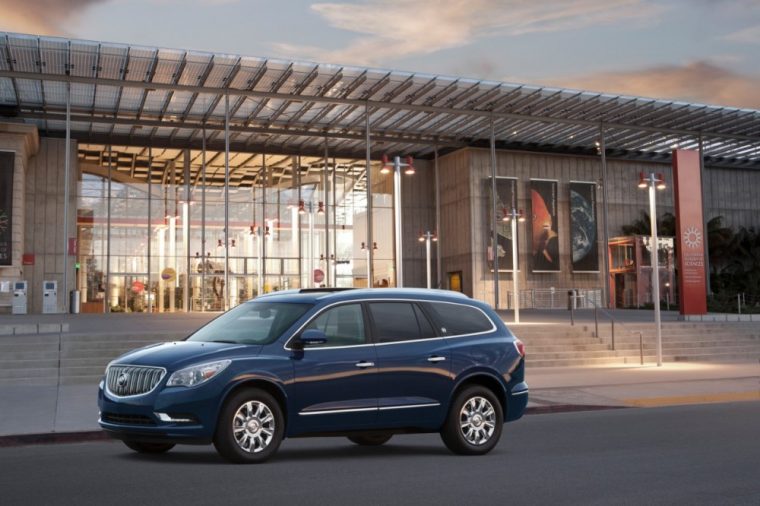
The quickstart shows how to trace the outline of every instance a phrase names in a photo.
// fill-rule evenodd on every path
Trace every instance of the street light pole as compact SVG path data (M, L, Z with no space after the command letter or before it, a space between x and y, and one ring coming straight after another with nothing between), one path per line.
M426 264L427 284L427 288L431 289L432 285L431 278L431 242L437 242L437 237L433 232L427 231L419 236L419 242L425 242L426 246Z
M656 344L657 366L662 366L662 347L661 324L659 276L658 239L656 209L656 190L664 190L666 187L663 174L650 173L647 177L644 173L640 173L639 188L648 188L650 212L651 244L651 258L652 276L651 280L652 288L652 296L654 308L656 332Z
M403 287L403 278L402 241L401 214L402 210L401 187L401 169L405 168L404 173L412 176L415 172L412 157L406 157L404 163L399 156L395 156L391 165L387 155L383 155L382 159L383 165L381 169L381 174L388 174L391 170L391 166L393 170L394 198L394 228L396 267L396 287Z
M524 222L525 218L522 210L517 210L513 207L511 211L503 210L502 220L511 222L512 262L513 288L514 322L520 323L519 309L520 307L519 294L518 265L517 240L517 222Z

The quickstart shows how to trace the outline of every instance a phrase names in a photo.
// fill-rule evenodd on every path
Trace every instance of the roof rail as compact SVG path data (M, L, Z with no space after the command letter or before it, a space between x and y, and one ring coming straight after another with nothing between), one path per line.
M334 292L338 292L352 290L356 288L348 288L326 287L321 288L310 288L300 289L298 293L317 293Z

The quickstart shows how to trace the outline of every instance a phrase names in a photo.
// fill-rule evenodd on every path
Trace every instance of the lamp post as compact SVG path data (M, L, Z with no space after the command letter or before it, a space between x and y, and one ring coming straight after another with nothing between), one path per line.
M506 222L509 221L511 225L512 261L513 287L514 323L520 323L519 310L520 303L519 300L518 262L517 251L517 227L516 222L525 222L525 218L522 208L519 211L514 208L508 211L505 207L502 213L502 221Z
M401 220L401 169L404 168L404 174L409 175L413 175L415 171L412 157L406 156L404 163L399 156L395 156L391 164L387 155L383 155L382 160L383 164L380 172L383 174L389 174L393 169L394 177L393 181L394 185L394 228L396 267L396 287L403 287L402 237Z
M427 284L427 288L431 290L431 242L437 242L437 235L429 231L427 231L419 236L419 242L425 242L426 248L426 264Z
M313 201L308 201L300 200L298 206L298 214L303 215L308 214L309 241L309 245L308 249L309 253L309 257L308 266L309 266L308 285L313 288L315 287L314 272L314 214L325 215L325 204L321 201L317 202L316 209Z
M657 366L662 366L662 346L661 325L660 302L659 277L658 244L658 238L656 216L656 191L664 190L666 187L663 174L659 173L657 174L651 173L647 175L641 171L638 187L641 189L648 189L649 196L651 239L652 295L655 317Z

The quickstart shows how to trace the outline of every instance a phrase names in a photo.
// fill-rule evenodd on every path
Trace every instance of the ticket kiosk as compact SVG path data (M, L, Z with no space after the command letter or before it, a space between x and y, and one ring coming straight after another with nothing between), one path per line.
M43 314L50 314L58 312L57 297L57 281L43 281Z

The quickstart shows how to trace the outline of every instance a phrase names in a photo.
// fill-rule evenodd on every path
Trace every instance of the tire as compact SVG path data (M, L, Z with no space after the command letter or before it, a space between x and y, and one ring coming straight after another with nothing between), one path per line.
M143 442L128 440L124 440L123 442L127 447L136 452L143 454L159 454L167 452L173 448L176 444L168 443L163 443Z
M272 457L279 447L284 436L285 423L282 409L277 401L268 393L259 389L246 389L233 394L225 403L221 410L213 443L219 454L227 460L236 463L261 463Z
M360 434L349 436L348 437L349 440L354 443L361 446L380 446L384 444L392 438L393 434L391 433L370 433L366 434Z
M493 449L499 441L504 423L501 404L495 395L487 388L475 385L467 387L458 394L452 403L445 422L440 433L442 440L452 453L463 455L484 455Z

